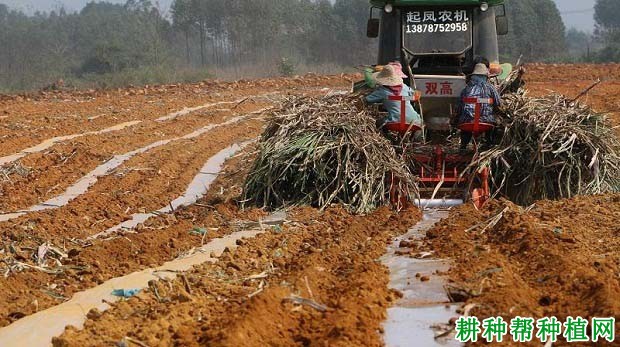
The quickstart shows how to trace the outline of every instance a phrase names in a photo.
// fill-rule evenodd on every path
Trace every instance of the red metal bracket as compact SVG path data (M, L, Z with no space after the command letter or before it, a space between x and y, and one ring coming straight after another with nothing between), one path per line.
M474 123L464 123L459 126L459 130L473 133L474 135L478 135L492 129L494 126L488 123L481 123L480 121L482 106L486 104L491 105L495 104L492 98L467 97L462 99L465 104L474 105Z
M409 96L391 95L387 98L392 101L400 101L401 103L400 122L396 123L397 122L386 123L385 128L390 131L394 131L399 133L403 135L409 131L414 132L414 133L421 130L421 127L411 124L407 124L406 119L406 102L416 101L415 102L419 101L420 97L416 92L413 96Z

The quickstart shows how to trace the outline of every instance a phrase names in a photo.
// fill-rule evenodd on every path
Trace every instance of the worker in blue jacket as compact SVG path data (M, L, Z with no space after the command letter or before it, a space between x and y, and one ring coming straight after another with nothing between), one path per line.
M458 124L469 123L474 122L475 116L475 105L463 102L467 98L474 98L493 99L493 104L481 104L480 117L480 123L496 124L494 110L501 106L501 98L496 88L488 81L489 71L488 67L483 63L478 63L475 68L466 87L461 94L458 106ZM461 131L461 149L465 150L472 139L473 134L470 132ZM492 145L494 130L490 130L485 133L487 145Z
M388 100L391 95L413 97L414 91L403 82L403 73L396 63L389 63L379 72L372 74L372 80L377 83L374 91L365 98L368 103L381 103L384 109L388 112L388 116L384 119L379 121L380 126L392 122L396 123L400 122L401 116L401 101ZM423 121L420 116L415 110L410 102L406 102L406 123L421 126Z

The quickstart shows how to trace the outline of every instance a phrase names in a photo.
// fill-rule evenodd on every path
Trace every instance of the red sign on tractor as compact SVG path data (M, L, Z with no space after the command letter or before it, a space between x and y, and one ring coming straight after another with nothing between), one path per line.
M441 83L437 82L426 82L426 87L425 96L435 95L448 96L453 96L454 92L453 83L446 81ZM439 89L439 85L442 87Z
M436 82L427 82L426 85L426 89L425 94L428 95L438 95L438 83Z
M451 82L443 82L442 84L441 82L441 87L440 94L450 96L454 94L453 89L453 83Z
M429 78L426 76L420 76L416 78L417 85L422 93L422 97L434 97L438 98L447 97L459 97L461 92L465 86L465 78L460 76L441 76L441 78Z

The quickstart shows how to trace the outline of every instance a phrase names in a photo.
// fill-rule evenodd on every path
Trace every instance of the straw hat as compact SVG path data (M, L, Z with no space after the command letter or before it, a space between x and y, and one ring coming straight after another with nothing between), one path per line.
M408 78L408 77L403 71L403 69L401 63L397 61L393 61L395 62L391 62L387 65L394 67L396 74L400 76L402 78Z
M480 63L475 65L475 68L472 74L473 75L477 75L488 76L489 74L489 70L485 64Z
M380 72L373 74L373 79L379 84L385 86L398 86L403 84L403 80L397 73L392 65L386 65Z

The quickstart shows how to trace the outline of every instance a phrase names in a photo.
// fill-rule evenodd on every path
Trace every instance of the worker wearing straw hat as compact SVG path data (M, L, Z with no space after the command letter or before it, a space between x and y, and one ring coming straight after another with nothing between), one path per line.
M387 117L379 122L381 126L386 123L399 122L401 115L401 101L389 100L389 96L403 96L412 97L414 92L411 88L404 83L403 78L407 76L403 73L399 63L391 63L383 67L382 71L372 74L373 81L376 82L376 89L365 98L368 103L381 103L388 113ZM406 120L407 124L413 124L421 126L422 120L420 116L413 107L410 102L406 102Z
M475 117L475 105L471 104L465 104L464 100L468 98L480 98L493 99L493 104L482 104L480 112L480 121L484 123L495 124L494 109L501 105L501 98L497 90L488 80L489 73L489 69L483 62L476 65L468 83L466 87L462 92L458 107L458 123L460 124L473 122ZM473 134L470 132L461 131L461 149L465 150L472 139ZM493 136L494 130L490 130L485 133L487 145L491 145L493 141Z

